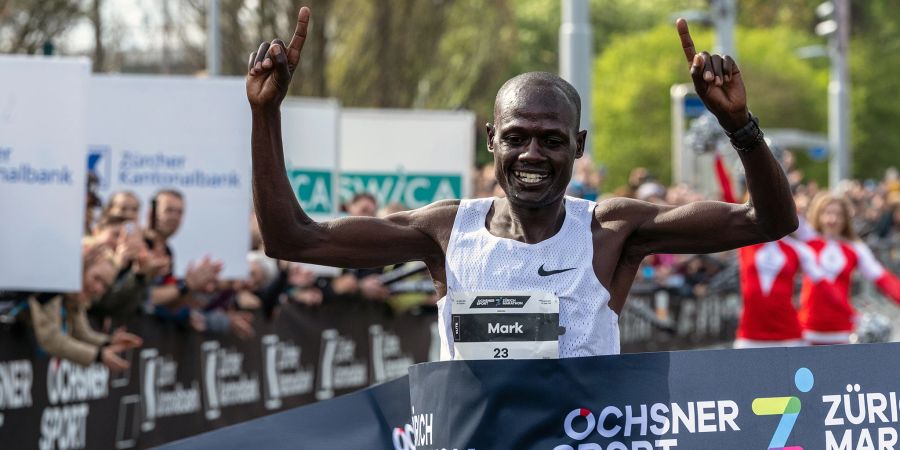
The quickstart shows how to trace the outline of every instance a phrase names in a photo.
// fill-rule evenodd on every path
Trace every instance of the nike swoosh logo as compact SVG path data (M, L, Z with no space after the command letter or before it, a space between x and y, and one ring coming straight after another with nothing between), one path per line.
M572 268L563 269L555 270L546 270L544 269L544 265L542 264L538 271L538 275L541 276L548 276L568 271L576 269L574 267Z

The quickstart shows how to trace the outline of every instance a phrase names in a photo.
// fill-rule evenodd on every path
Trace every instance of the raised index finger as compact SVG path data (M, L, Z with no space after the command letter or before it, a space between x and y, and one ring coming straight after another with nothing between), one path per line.
M294 34L291 39L287 52L288 65L292 68L296 66L300 58L300 54L306 38L308 25L310 17L310 12L309 8L304 6L299 10L296 28Z
M676 22L676 27L678 31L684 53L688 63L690 66L692 64L696 53L694 45L688 26L687 21L683 18L678 18Z

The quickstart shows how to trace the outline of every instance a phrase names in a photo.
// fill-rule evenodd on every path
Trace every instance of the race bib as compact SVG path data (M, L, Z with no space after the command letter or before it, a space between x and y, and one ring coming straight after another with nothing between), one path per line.
M550 292L466 292L460 293L450 293L447 300L451 309L451 330L454 340L454 359L461 360L486 359L555 359L559 357L558 338L562 332L559 326L559 299Z

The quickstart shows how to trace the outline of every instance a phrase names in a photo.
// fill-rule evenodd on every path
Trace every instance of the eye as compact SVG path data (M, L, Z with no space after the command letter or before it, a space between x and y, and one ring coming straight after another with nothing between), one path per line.
M554 137L544 138L544 146L550 148L555 148L563 145L564 141L558 138Z
M518 135L507 135L503 137L503 141L509 145L514 146L519 146L524 145L526 141L525 137Z

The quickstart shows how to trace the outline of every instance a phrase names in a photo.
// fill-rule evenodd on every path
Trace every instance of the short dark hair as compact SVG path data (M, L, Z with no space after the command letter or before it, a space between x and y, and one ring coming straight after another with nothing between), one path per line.
M378 208L378 202L375 196L369 192L365 191L361 191L356 193L345 203L340 206L341 212L348 212L348 206L354 204L359 201L364 199L369 200Z
M372 194L366 191L362 191L354 194L351 198L348 204L353 204L361 200L366 199L371 201L377 206L378 203L376 197Z
M581 100L576 88L564 79L555 74L548 72L526 72L507 80L500 88L495 99L494 114L499 110L501 100L510 89L524 85L531 85L543 88L558 89L575 108L576 116L576 127L580 124L581 112Z
M175 197L180 200L184 200L183 194L179 191L171 188L163 189L158 191L152 196L151 201L156 202L160 196L165 195L170 195Z

